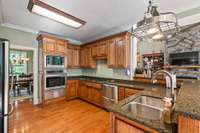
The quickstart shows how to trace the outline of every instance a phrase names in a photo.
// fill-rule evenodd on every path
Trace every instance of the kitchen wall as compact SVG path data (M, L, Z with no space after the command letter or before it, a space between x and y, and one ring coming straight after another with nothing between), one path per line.
M29 61L27 63L27 72L29 73L33 73L33 51L27 51L27 58L29 58Z
M165 54L165 64L168 65L169 63L169 54L172 53L188 52L195 51L200 51L200 23L196 23L191 25L182 27L182 31L177 34L177 35L172 38L168 40L167 39ZM180 76L191 77L196 77L200 78L200 68L199 70L189 69L173 69L173 71L176 75ZM199 63L200 61L200 55L199 57Z
M86 76L90 76L105 77L109 78L122 79L130 79L127 75L126 77L125 70L123 69L112 69L108 68L107 64L107 60L98 60L97 63L97 69L82 69L82 74Z
M0 38L4 38L10 40L10 44L18 45L33 47L38 47L38 42L36 40L37 34L30 33L17 30L1 26L0 27Z

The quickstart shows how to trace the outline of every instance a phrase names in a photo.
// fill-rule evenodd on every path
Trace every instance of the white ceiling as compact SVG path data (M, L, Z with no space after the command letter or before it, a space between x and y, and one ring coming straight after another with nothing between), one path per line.
M106 34L113 32L117 32L121 30L125 30L142 18L148 4L148 0L41 0L53 6L82 19L87 22L83 27L79 29L75 29L68 27L64 25L48 19L31 13L27 9L27 5L29 0L0 0L0 22L14 25L35 31L42 31L67 37L84 42L95 39ZM158 4L159 6L159 11L162 12L168 11L179 12L199 6L200 6L200 0L159 0Z

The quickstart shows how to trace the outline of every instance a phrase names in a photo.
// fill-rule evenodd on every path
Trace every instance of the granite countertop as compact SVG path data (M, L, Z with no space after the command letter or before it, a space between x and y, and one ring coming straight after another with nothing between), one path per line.
M177 97L177 99L175 105L175 113L179 114L196 119L200 120L200 81L196 81L198 80L194 81L190 81L184 82Z
M79 76L77 77L69 77L69 79L77 79L82 80L99 83L106 84L108 84L120 86L127 87L131 88L144 89L142 92L127 98L123 100L116 104L114 104L109 107L108 108L109 111L116 113L129 119L137 122L154 129L158 131L159 132L165 133L169 133L172 131L171 126L169 126L165 125L162 121L158 120L150 120L142 118L136 117L137 116L130 113L124 112L120 107L132 101L137 97L141 95L147 95L162 98L164 97L166 93L166 89L162 89L165 87L162 85L152 85L152 84L135 81L125 80L111 79L95 77Z
M126 104L133 101L133 100L139 96L145 95L150 96L161 98L163 98L165 95L165 89L157 88L152 89L154 90L146 90L142 92L127 98L123 100L116 104L113 104L109 107L108 108L109 111L116 113L122 116L139 123L143 125L151 128L154 129L159 132L164 133L171 133L172 131L172 127L168 125L164 124L162 120L153 120L142 118L131 113L128 113L122 110L121 107Z
M131 88L144 89L151 89L155 87L156 86L148 83L147 83L131 80L127 80L115 79L107 78L97 77L81 76L69 76L68 79L74 79L83 80L87 81L92 82L103 84L115 85L118 86ZM163 85L161 84L157 84L156 87L163 88Z
M121 110L121 106L122 106L128 103L137 97L141 95L148 95L158 97L164 97L165 92L163 91L166 91L163 86L164 85L159 85L153 86L150 84L137 81L123 80L97 77L79 76L71 76L73 77L69 77L69 79L76 79L99 83L104 84L108 84L126 87L133 88L140 88L146 90L142 92L125 99L121 101L117 104L113 104L113 105L109 107L109 110L113 112L117 113L131 120L135 121L152 128L160 132L171 132L171 127L166 126L163 122L159 121L153 121L147 120L143 118L139 118L135 116L132 114L126 113ZM175 111L174 119L176 120L177 116L179 115L183 115L191 118L200 120L200 81L194 80L192 81L184 81L178 94L176 99L174 113ZM152 88L157 88L155 89Z

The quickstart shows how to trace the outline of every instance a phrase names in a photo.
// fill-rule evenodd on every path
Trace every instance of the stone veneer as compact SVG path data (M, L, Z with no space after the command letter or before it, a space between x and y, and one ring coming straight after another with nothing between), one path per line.
M180 32L171 38L166 41L165 50L165 65L168 65L169 63L169 54L172 53L188 52L195 51L199 51L200 53L200 23L197 23L192 25L186 26L181 28ZM200 68L199 70L185 69L174 69L172 70L176 75L181 76L199 77L200 77ZM199 63L200 61L200 56L199 58Z

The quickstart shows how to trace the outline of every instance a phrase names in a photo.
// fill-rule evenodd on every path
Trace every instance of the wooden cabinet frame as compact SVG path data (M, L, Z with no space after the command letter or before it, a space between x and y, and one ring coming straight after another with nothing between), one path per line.
M47 35L42 34L38 36L37 39L40 43L42 46L43 53L46 53L54 55L66 55L67 53L67 47L68 41L63 39L61 39Z
M123 128L123 132L126 133L140 132L141 133L159 133L156 130L152 129L141 124L134 121L132 121L117 114L111 112L110 115L110 125L111 125L110 127L111 133L122 133L118 131L118 128L119 124L123 124L121 125L120 126L124 127Z

